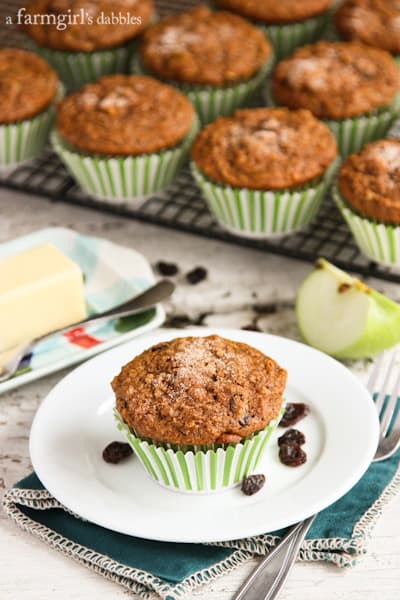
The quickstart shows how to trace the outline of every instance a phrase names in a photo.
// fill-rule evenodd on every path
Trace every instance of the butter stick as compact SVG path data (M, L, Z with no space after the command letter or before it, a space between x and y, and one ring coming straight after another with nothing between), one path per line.
M54 246L50 244L44 244L30 249L8 258L0 260L0 354L21 344L66 326L79 322L86 317L86 311L82 273L77 265Z

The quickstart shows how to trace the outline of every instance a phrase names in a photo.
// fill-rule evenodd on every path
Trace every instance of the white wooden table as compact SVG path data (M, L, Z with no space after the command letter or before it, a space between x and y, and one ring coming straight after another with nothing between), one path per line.
M255 317L254 305L258 306L257 323L264 330L291 337L297 337L293 307L293 302L298 284L310 268L307 264L287 260L257 251L160 229L135 222L63 204L52 204L48 201L0 190L0 243L36 229L51 226L67 226L85 234L102 236L112 241L136 248L153 263L161 258L177 263L183 273L199 265L206 267L209 273L207 281L195 286L188 285L181 279L169 311L194 318L205 312L204 324L212 326L248 326ZM37 540L21 531L0 512L0 600L83 600L88 599L119 600L131 594L51 550ZM375 530L366 558L355 568L344 570L325 564L297 564L281 596L282 600L395 600L400 594L400 499L396 498L388 507ZM35 412L42 399L64 373L59 373L0 397L0 492L30 472L28 445L29 429ZM257 561L253 561L188 596L197 600L229 600ZM395 299L400 300L400 286L378 282L371 282ZM354 371L365 378L367 365L361 362L354 365Z

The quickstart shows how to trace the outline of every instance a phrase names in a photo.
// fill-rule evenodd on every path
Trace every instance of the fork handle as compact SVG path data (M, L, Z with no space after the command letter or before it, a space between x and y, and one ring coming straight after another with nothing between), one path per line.
M266 557L259 565L234 598L234 600L271 600L277 597L295 562L300 548L309 529L315 519L315 515L297 524Z

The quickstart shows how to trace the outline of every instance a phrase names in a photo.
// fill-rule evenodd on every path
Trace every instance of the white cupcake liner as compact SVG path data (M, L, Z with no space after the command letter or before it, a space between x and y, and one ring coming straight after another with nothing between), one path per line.
M192 161L191 166L192 173L204 196L211 211L220 225L231 233L241 237L260 239L264 239L284 236L304 228L311 223L317 213L336 170L338 162L334 161L328 168L322 177L317 180L299 188L279 191L242 189L216 183L205 177Z
M400 91L395 96L390 104L372 112L361 116L339 120L321 119L332 132L337 142L339 154L343 157L360 150L366 143L383 138L388 132L399 117L400 113ZM263 91L264 99L267 105L272 106L279 106L273 97L270 83L267 83Z
M168 187L176 177L186 157L188 150L199 127L196 117L190 131L180 143L173 148L158 152L134 157L111 157L95 155L85 155L67 145L55 130L51 136L51 141L54 149L83 190L97 199L115 204L141 200Z
M126 73L129 63L129 59L134 48L134 44L130 44L115 48L106 50L100 50L92 52L72 52L56 50L42 47L30 42L30 49L40 56L49 63L58 74L68 90L71 91L78 89L87 83L95 80L102 76L117 73Z
M352 233L354 238L362 253L369 259L384 266L400 268L400 225L392 225L386 224L363 217L352 210L345 201L336 185L333 189L333 198L338 208Z
M274 25L268 25L255 21L254 25L258 26L264 33L273 46L277 61L287 57L297 48L306 44L314 42L321 38L330 21L332 11L329 10L317 16L303 21L290 24Z
M253 96L259 90L268 74L271 70L275 59L272 55L257 73L251 78L235 85L220 87L208 85L192 85L165 80L166 83L179 89L193 104L202 124L206 124L216 119L217 117L231 114L234 110L246 106ZM138 57L134 56L131 61L131 72L155 76L144 69L140 62Z
M200 450L183 450L150 442L139 437L124 423L115 409L114 413L118 428L125 436L137 457L149 475L163 487L180 492L201 494L222 491L236 486L257 468L267 443L271 435L276 428L284 412L283 404L279 415L262 430L249 439L236 444L230 444L216 449Z
M55 101L49 107L39 114L31 118L14 123L0 125L0 172L5 173L11 171L18 166L39 156L47 144L49 140L50 133L55 119L55 102L62 97L64 90L63 86L59 83L59 90Z

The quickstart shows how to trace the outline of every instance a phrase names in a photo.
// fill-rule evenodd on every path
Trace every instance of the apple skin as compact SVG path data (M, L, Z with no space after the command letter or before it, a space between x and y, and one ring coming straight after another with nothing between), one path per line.
M329 355L339 359L355 359L372 358L384 351L400 343L400 305L368 286L358 279L339 269L324 259L317 259L316 268L308 275L299 289L298 298L302 287L317 270L324 269L334 277L339 285L343 283L355 287L360 293L368 295L369 305L366 323L363 333L355 342L339 351L333 352ZM304 340L310 345L316 345L311 344L300 324L301 323L297 301L296 308L297 323Z

